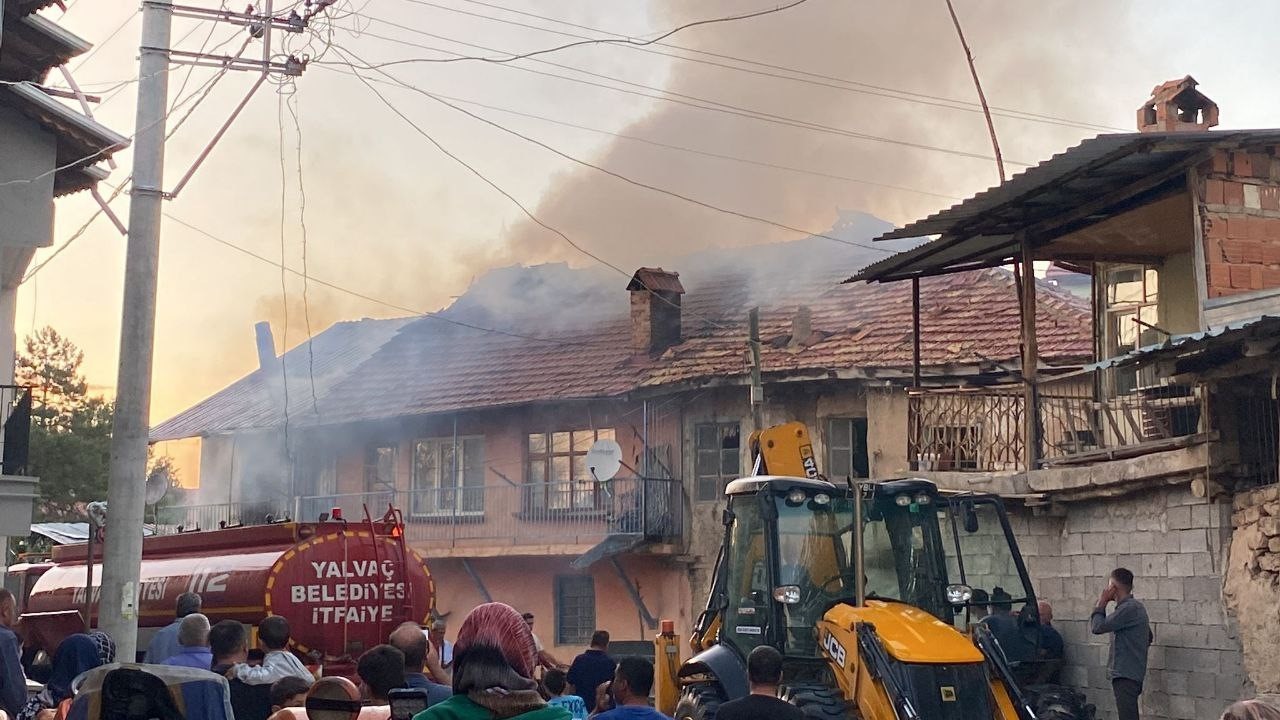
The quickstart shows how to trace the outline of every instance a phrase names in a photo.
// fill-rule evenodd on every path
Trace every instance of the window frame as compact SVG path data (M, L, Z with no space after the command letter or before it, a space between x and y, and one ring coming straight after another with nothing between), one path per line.
M577 475L581 470L578 466L580 461L584 464L590 445L602 439L617 440L617 429L612 427L585 428L525 432L525 511L538 513L557 514L602 513L608 511L608 499L600 483L589 477L580 480ZM561 480L554 476L557 460L567 460L569 476L567 480ZM584 489L577 487L579 482L590 483L591 501L587 503L578 503L579 494ZM556 450L556 436L568 434L568 449ZM560 489L561 484L567 487L567 504L556 505L565 489ZM591 443L579 449L580 435L590 435ZM534 465L541 465L541 480L535 480ZM534 438L541 438L542 450L534 451Z
M450 518L457 517L482 518L484 514L485 443L484 435L461 435L455 436L417 438L411 442L409 517L414 518ZM423 444L431 444L437 453L435 471L437 484L433 487L420 487L419 447ZM468 443L479 443L478 468L471 468L479 473L480 485L466 485L466 449ZM419 511L419 497L434 489L437 494L437 503L423 511ZM455 460L450 472L445 472L443 452L447 447L453 450ZM479 508L469 509L465 507L469 489L479 493ZM452 491L452 507L443 507L438 501L447 489ZM453 474L453 484L448 488L443 487L438 481L448 474ZM458 463L459 451L464 461Z
M395 493L397 489L396 483L400 448L398 443L375 443L366 444L364 451L364 494L369 495L384 493ZM383 450L390 450L390 460L389 466L390 478L389 483L379 477L382 468L378 452Z
M554 577L553 592L555 623L555 645L587 645L596 628L597 602L594 578L590 575L558 575ZM573 628L568 627L566 592L574 584L587 588L588 592L579 592L575 600L589 601L589 609L585 612L580 610L576 612L574 622L579 627Z
M742 476L742 440L741 423L736 420L730 421L710 420L694 423L693 427L694 443L693 469L694 485L693 493L695 502L713 502L722 499L727 483ZM733 453L735 469L726 474L725 460L726 454L730 449L723 444L727 436L724 431L731 428L737 433L738 444ZM717 453L717 472L713 475L700 472L703 453ZM718 445L713 448L701 446L702 430L713 427ZM715 492L708 492L711 487L715 488Z
M924 427L925 435L925 447L939 447L948 446L955 449L965 449L972 448L972 456L964 459L957 453L951 458L949 467L944 466L940 453L930 470L965 472L982 470L982 448L984 428L981 423L966 424L928 425ZM964 437L968 435L968 445ZM949 440L947 436L953 436Z
M834 451L848 451L850 472L855 479L868 479L870 472L869 454L867 450L866 439L868 420L865 416L831 416L825 418L826 460L825 468L832 478L842 478L846 476L835 474ZM847 423L848 446L838 448L834 441L837 435L835 423ZM861 459L861 466L865 471L860 470L859 461Z
M1121 264L1106 267L1101 273L1100 304L1102 327L1102 359L1117 357L1152 343L1143 343L1144 333L1151 332L1159 333L1151 328L1138 323L1133 343L1121 346L1123 316L1132 315L1150 325L1158 326L1160 322L1160 280L1158 267L1135 264ZM1129 394L1154 381L1154 376L1143 377L1148 374L1137 368L1113 368L1105 374L1107 392L1112 396ZM1112 289L1116 284L1112 279L1115 274L1128 271L1137 271L1141 279L1141 300L1111 301ZM1154 289L1148 287L1154 280Z

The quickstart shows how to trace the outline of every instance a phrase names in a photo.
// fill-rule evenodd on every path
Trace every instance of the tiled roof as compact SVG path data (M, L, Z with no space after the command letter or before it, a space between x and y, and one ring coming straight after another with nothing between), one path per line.
M303 347L289 352L291 424L333 424L545 402L617 396L638 390L657 392L676 386L742 382L746 375L746 318L750 307L760 305L765 379L909 375L912 362L910 285L906 284L839 284L866 259L844 249L802 242L717 253L697 268L692 259L683 264L682 342L654 358L632 356L626 280L594 270L572 270L560 265L500 269L475 284L444 315L512 334L502 334L461 327L435 317L340 324L315 338L319 414L312 413ZM922 363L931 374L965 374L1018 358L1018 313L1013 276L1000 268L922 279ZM267 386L256 372L154 430L152 440L228 432L237 427L265 427L280 421ZM1042 361L1052 364L1080 364L1092 356L1088 303L1042 284L1037 316ZM811 336L791 342L792 322L800 305L811 308ZM341 354L337 350L375 325L380 328L361 350Z
M290 421L313 416L312 381L313 376L318 407L323 413L329 392L400 330L417 318L369 319L337 323L313 338L310 354L305 342L282 356L287 373L288 403ZM281 382L282 372L278 369L270 372L256 370L223 390L153 428L149 436L153 442L191 437L208 436L243 430L272 428L281 424L285 383Z

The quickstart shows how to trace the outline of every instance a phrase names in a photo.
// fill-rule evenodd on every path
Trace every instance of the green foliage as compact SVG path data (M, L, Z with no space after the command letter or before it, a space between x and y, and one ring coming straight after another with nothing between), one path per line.
M47 326L26 338L24 351L17 360L17 382L34 388L35 400L32 417L29 469L40 481L41 497L36 510L37 521L61 520L80 521L84 519L83 504L106 499L113 404L101 396L90 396L82 371L83 353L76 345Z

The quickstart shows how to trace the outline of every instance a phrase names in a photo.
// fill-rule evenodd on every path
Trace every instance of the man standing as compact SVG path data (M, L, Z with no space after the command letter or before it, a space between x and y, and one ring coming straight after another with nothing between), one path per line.
M522 617L528 626L533 637L535 646L537 663L541 667L549 669L564 666L550 652L546 650L536 634L532 633L534 625L534 614L531 612L524 612Z
M452 665L453 655L453 644L446 639L447 624L443 618L437 618L431 625L430 629L425 632L427 640L435 650L443 668L448 668Z
M16 599L10 591L0 588L0 707L12 718L16 718L27 702L26 682L21 663L21 644L16 634L11 628L16 618Z
M778 698L779 685L781 680L783 659L779 651L770 646L762 645L752 650L748 658L748 673L751 693L746 697L724 703L717 712L717 720L804 720L805 715L798 707Z
M425 675L423 670L428 652L428 640L417 625L411 622L405 622L390 633L389 642L390 646L400 651L404 657L404 669L405 687L426 690L428 707L448 699L453 693L450 686L434 682Z
M610 637L608 631L598 630L593 633L589 648L574 659L566 678L570 688L570 694L583 697L588 713L595 711L596 689L601 683L608 682L614 675L618 663L607 654Z
M1146 609L1132 594L1134 578L1132 572L1124 568L1118 568L1111 573L1107 588L1102 592L1090 619L1090 627L1093 634L1112 633L1108 664L1119 720L1139 720L1139 702L1147 667L1147 652L1153 639ZM1108 616L1107 607L1113 600L1116 604L1114 609Z
M654 669L652 663L644 658L634 657L626 657L619 662L610 688L614 699L614 708L593 716L598 720L671 720L667 717L649 705L649 696L654 680Z
M180 646L177 638L180 622L187 616L201 611L201 597L195 593L187 592L178 596L176 603L176 617L170 624L156 632L149 645L143 662L155 664L162 664L166 660L180 652Z
M206 615L194 613L183 618L179 626L177 638L179 645L179 652L164 661L164 665L179 666L200 669L210 669L214 661L209 645L210 624Z
M213 659L212 672L225 676L237 663L244 663L247 658L247 634L243 625L235 620L223 620L213 626L209 632L209 642ZM265 720L272 712L270 693L272 685L249 685L236 678L229 678L229 688L234 720Z

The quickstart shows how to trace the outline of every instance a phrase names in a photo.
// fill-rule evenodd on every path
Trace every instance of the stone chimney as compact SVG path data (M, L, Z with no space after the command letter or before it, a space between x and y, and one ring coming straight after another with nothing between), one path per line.
M685 291L679 279L678 273L666 271L660 268L641 268L636 271L627 287L630 294L630 309L633 355L637 357L653 357L681 341L681 297Z
M1217 104L1195 89L1198 83L1189 75L1181 79L1169 81L1155 87L1150 98L1137 110L1137 128L1141 132L1206 131L1219 123L1219 110Z
M260 369L279 371L272 330L269 322L263 321L255 324L256 346Z
M812 312L808 306L802 305L797 308L792 320L791 334L788 346L793 349L806 347L813 333L812 326Z

